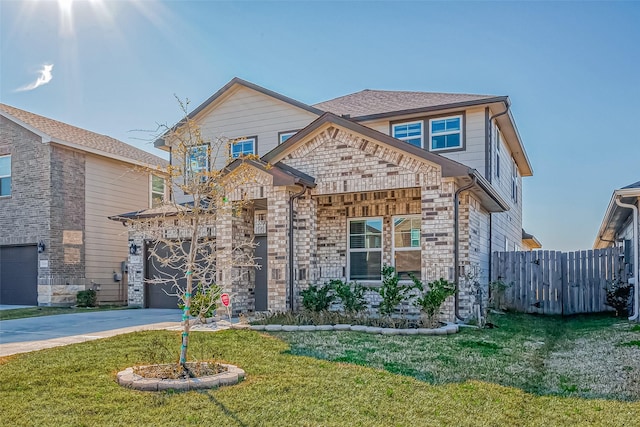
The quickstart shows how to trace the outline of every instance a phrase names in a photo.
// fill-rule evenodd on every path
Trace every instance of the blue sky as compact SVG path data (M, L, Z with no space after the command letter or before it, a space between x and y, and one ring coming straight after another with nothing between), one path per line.
M540 239L546 249L590 249L613 190L640 180L640 138L636 127L640 117L640 4L633 2L312 2L98 1L9 1L0 1L0 100L5 103L116 138L153 152L149 132L159 123L173 124L181 115L173 94L197 106L235 75L309 104L367 88L510 95L516 122L534 169L534 176L524 179L524 227ZM33 89L16 91L35 82L45 64L53 64L50 80Z

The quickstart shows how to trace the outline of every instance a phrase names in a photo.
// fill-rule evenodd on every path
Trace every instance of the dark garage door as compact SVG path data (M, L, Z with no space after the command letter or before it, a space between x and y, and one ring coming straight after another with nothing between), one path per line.
M146 307L151 308L178 308L178 304L179 300L176 296L168 295L174 292L171 284L145 284L146 296ZM168 274L178 277L183 277L184 273L168 267L162 267L154 257L150 257L149 247L156 244L150 243L145 254L147 262L145 271L147 280L159 277L161 278ZM158 244L156 248L158 256L167 256L168 251L165 246ZM182 287L186 286L186 279L182 278L179 283Z
M37 277L38 273L37 266L38 261L37 246L6 246L0 248L0 304L31 305L37 305Z

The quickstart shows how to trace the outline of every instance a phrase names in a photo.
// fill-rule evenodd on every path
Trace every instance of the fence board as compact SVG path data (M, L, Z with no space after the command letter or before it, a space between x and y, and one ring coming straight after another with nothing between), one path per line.
M600 250L588 250L565 253L558 251L508 252L495 253L493 259L493 276L509 286L502 297L504 306L509 309L522 312L545 314L557 314L568 315L580 313L591 313L612 310L606 304L606 294L604 290L606 284L623 273L621 269L619 248L609 248Z

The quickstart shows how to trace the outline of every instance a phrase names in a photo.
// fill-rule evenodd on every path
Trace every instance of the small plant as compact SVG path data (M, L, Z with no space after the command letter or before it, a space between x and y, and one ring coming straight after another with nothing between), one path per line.
M305 290L301 291L303 307L309 311L316 312L327 310L335 298L332 285L328 284L321 287L311 285Z
M345 312L354 313L361 312L366 306L366 302L364 295L366 291L365 287L355 282L351 283L344 282L340 280L331 280L330 285L335 290L335 294L341 301Z
M379 306L379 311L382 316L387 316L392 314L397 306L404 300L407 295L413 288L413 286L400 284L400 279L396 272L394 267L386 265L382 269L382 275L383 277L382 284L378 290L377 290L382 299Z
M627 282L618 277L608 284L606 288L605 287L606 295L607 305L613 308L617 317L623 317L628 315L632 286Z
M441 278L428 284L428 290L424 291L423 283L413 275L412 279L416 288L424 292L419 296L417 297L414 303L426 316L426 322L429 326L433 326L437 324L437 316L443 303L444 303L447 298L455 293L455 284Z
M97 300L97 291L90 289L88 290L78 291L76 297L77 302L77 306L82 307L95 307Z
M205 288L201 282L195 288L194 294L191 298L190 314L204 324L207 318L212 317L216 309L222 290L220 286L212 284ZM179 304L179 307L184 310L184 304Z
M495 309L499 310L503 310L506 308L505 304L504 297L506 290L510 285L505 283L500 277L498 280L492 281L489 285L489 306Z

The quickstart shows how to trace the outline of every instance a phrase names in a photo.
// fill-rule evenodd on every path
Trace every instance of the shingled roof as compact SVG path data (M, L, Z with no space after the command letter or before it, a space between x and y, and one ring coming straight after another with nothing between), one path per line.
M108 136L99 134L64 123L4 104L0 104L0 110L45 135L54 142L64 145L72 145L78 149L85 149L89 152L120 160L153 167L158 166L164 167L168 165L167 161L157 156Z
M459 94L443 93L373 90L366 89L361 91L316 104L313 107L342 116L349 115L354 118L374 116L382 114L447 106L462 106L470 104L476 104L501 101L507 98L488 95Z

